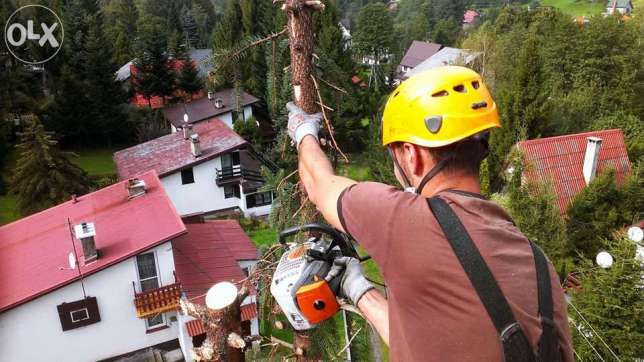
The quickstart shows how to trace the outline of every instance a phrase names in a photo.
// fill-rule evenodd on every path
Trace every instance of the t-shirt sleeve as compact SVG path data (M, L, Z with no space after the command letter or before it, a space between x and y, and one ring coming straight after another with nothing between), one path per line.
M374 260L385 274L391 245L394 240L393 233L395 229L394 220L399 209L405 201L404 193L388 185L372 182L362 182L351 186L343 191L338 200L338 215L344 230L352 236L366 251Z

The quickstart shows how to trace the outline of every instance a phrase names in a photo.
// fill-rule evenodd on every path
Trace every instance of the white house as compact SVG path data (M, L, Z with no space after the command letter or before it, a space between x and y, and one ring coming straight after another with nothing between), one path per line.
M468 50L449 47L444 47L433 55L415 66L414 68L406 72L402 77L403 80L430 69L443 66L456 65L466 66L478 71L480 67L476 62L482 59L482 52L475 52Z
M127 179L149 170L156 170L165 188L178 212L181 216L216 214L235 212L250 216L263 216L270 213L273 195L270 191L259 191L264 184L260 170L262 165L272 166L262 156L254 152L249 144L223 122L217 119L197 123L199 124L184 126L180 132L175 132L129 148L116 152L114 158L120 179Z
M606 15L612 15L616 12L622 15L630 15L633 10L633 6L631 0L608 0L606 7Z
M136 179L119 183L69 201L0 228L0 348L3 361L84 361L112 360L152 348L161 354L187 352L194 342L183 337L187 330L186 319L177 309L179 298L205 292L214 283L225 280L238 281L244 277L242 266L252 268L257 257L257 251L234 220L186 228L169 199L155 173L151 171ZM247 333L257 333L256 307L252 297L245 301ZM212 256L205 259L195 258L196 254ZM191 354L184 354L186 360L191 361ZM198 276L193 270L202 270Z
M234 89L228 89L216 92L208 92L207 96L188 102L180 103L167 107L163 108L164 117L171 123L172 132L175 132L187 124L194 124L215 119L219 119L232 129L234 121L241 119L247 120L253 116L252 105L260 101L257 98L245 92L241 92L241 94L236 94Z

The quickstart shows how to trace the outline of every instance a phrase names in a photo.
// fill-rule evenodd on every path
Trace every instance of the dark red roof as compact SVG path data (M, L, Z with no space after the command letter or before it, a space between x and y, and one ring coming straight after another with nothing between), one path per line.
M256 248L235 220L217 220L200 223L186 225L188 233L178 238L173 241L173 248L176 276L188 298L197 303L203 303L205 295L209 288L216 283L224 281L238 282L246 277L238 264L239 260L258 259L258 252Z
M199 134L202 156L196 157L191 153L190 140L184 140L182 132L175 132L117 152L113 156L116 166L118 175L122 179L130 178L142 172L154 169L161 177L189 166L206 161L226 152L246 146L246 141L240 136L218 119L209 121L200 123L194 126L193 133Z
M630 172L632 166L629 161L622 131L618 129L608 130L590 132L538 139L519 142L516 147L523 152L527 168L524 175L530 180L548 181L552 180L555 192L558 198L558 205L561 212L565 212L572 198L582 190L586 185L583 175L583 165L588 137L597 137L602 139L598 160L597 170L598 174L611 167L616 173L616 180L620 184Z
M469 24L474 22L476 18L480 15L479 13L473 10L468 10L464 12L463 23Z
M206 96L189 102L181 103L163 109L164 117L176 127L181 127L184 123L184 114L188 115L189 123L195 123L203 121L234 110L236 109L235 93L234 89L228 89L213 93L212 101ZM260 100L245 92L242 92L239 101L241 107L256 103ZM223 108L215 108L215 99L222 99Z
M84 265L81 241L74 240L75 248L79 256L80 271L87 276L176 237L185 232L185 227L155 173L148 172L138 177L146 182L147 193L129 200L124 181L77 198L77 202L69 201L7 225L0 227L0 312L14 307L78 280L78 269L70 270L68 256L72 248L68 217L72 226L85 222L94 222L96 231L95 242L100 255L97 261Z
M415 67L422 62L437 53L443 46L439 44L420 41L414 40L402 59L399 65L410 67Z
M130 103L136 106L146 108L151 106L152 109L164 108L173 97L168 97L152 96L149 100L145 98L143 94L135 91ZM168 65L176 74L180 73L182 67L185 61L178 59L168 59ZM199 91L197 94L191 95L177 89L174 93L174 96L185 99L191 99L203 97L203 91ZM130 73L131 75L130 80L134 89L136 89L136 76L139 71L132 61L130 64ZM197 67L197 63L193 61L193 64Z

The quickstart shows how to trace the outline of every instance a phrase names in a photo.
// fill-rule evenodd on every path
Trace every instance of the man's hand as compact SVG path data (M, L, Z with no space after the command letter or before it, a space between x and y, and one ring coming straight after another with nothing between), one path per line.
M340 288L341 297L345 297L349 299L351 303L357 306L360 299L365 293L374 288L374 285L364 277L359 261L355 258L344 256L335 259L332 267L325 279L328 282L339 275L343 272Z
M295 143L296 148L298 148L303 138L308 135L311 135L317 139L321 120L323 117L322 113L310 114L306 113L300 108L296 106L293 102L289 102L286 106L289 112L288 119L288 134Z

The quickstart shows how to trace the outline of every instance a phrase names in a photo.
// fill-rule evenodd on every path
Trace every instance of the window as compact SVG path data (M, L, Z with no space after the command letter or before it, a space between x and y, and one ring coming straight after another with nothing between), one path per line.
M96 297L88 297L88 298L67 303L63 303L57 306L59 317L61 324L62 330L65 331L93 324L101 321Z
M224 186L224 195L226 199L236 197L234 198L239 198L241 197L240 192L239 185L226 185L228 186Z
M192 168L188 168L181 171L181 178L182 184L190 184L195 182L194 179L193 169Z
M268 205L272 203L273 196L271 191L266 192L262 192L249 195L246 198L246 208L258 207Z
M146 319L146 329L150 330L151 329L159 327L165 325L165 318L163 313L161 313L154 316L150 317Z
M155 256L154 252L138 255L137 256L137 266L141 290L143 292L153 289L159 288L159 281L156 264Z
M234 152L222 155L221 158L221 163L222 169L231 168L235 166L240 164L240 155L239 151L234 151Z

